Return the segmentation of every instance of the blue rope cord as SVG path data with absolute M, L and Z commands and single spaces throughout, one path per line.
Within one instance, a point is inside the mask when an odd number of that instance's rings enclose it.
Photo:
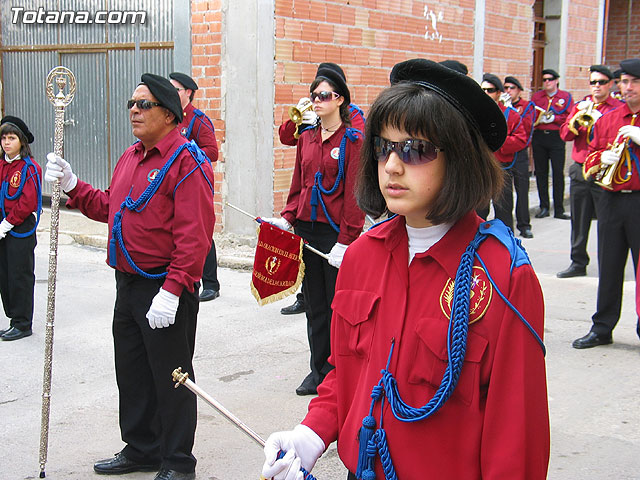
M 141 194 L 138 199 L 134 201 L 129 194 L 122 203 L 120 211 L 115 214 L 112 230 L 112 237 L 109 242 L 109 262 L 111 267 L 116 267 L 117 250 L 116 246 L 119 246 L 127 262 L 136 273 L 144 278 L 153 279 L 165 278 L 167 272 L 156 274 L 151 274 L 144 271 L 137 266 L 130 255 L 125 245 L 122 232 L 122 221 L 123 213 L 125 208 L 132 212 L 140 212 L 144 210 L 153 196 L 158 190 L 168 171 L 180 153 L 186 148 L 195 160 L 197 165 L 177 184 L 174 190 L 174 195 L 178 186 L 197 169 L 201 171 L 213 192 L 213 187 L 201 167 L 202 163 L 209 160 L 206 156 L 193 141 L 180 145 L 158 173 L 154 179 Z
M 37 170 L 29 156 L 24 158 L 25 165 L 21 168 L 21 180 L 17 190 L 13 195 L 8 195 L 9 182 L 3 180 L 0 186 L 0 209 L 2 213 L 2 219 L 6 219 L 5 200 L 15 200 L 22 194 L 26 181 L 31 180 L 34 184 L 37 194 L 36 222 L 34 226 L 30 231 L 21 233 L 15 232 L 13 230 L 9 231 L 10 235 L 16 238 L 25 238 L 33 234 L 36 230 L 39 223 L 42 207 L 41 181 Z M 28 174 L 30 167 L 34 173 Z
M 316 172 L 310 200 L 311 210 L 310 220 L 314 223 L 317 219 L 317 206 L 320 204 L 330 225 L 335 231 L 339 233 L 340 229 L 330 216 L 324 202 L 323 195 L 333 195 L 336 191 L 340 183 L 344 177 L 344 169 L 346 145 L 346 141 L 348 138 L 351 142 L 355 142 L 358 137 L 358 129 L 347 128 L 340 144 L 338 164 L 338 174 L 333 186 L 329 189 L 325 189 L 322 184 L 323 175 L 320 171 Z
M 302 467 L 301 466 L 300 470 L 303 474 L 303 480 L 316 480 L 314 476 L 312 474 Z M 285 455 L 286 452 L 280 450 L 277 455 L 277 459 L 282 459 Z

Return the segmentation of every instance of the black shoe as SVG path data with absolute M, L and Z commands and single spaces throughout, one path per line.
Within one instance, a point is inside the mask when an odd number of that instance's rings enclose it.
M 186 473 L 180 472 L 173 470 L 162 468 L 156 475 L 153 480 L 194 480 L 196 477 L 195 472 Z
M 583 276 L 587 275 L 586 271 L 586 267 L 579 266 L 572 263 L 566 270 L 561 271 L 556 274 L 557 278 L 567 278 Z
M 317 394 L 317 385 L 314 380 L 314 374 L 310 372 L 307 376 L 296 390 L 296 394 L 300 396 L 313 395 Z
M 554 216 L 554 218 L 558 219 L 569 220 L 571 219 L 571 216 L 569 214 L 562 212 L 564 213 L 556 213 Z
M 285 315 L 289 315 L 303 313 L 305 312 L 305 308 L 304 301 L 302 300 L 296 299 L 296 301 L 291 305 L 287 307 L 283 307 L 280 311 L 281 314 Z
M 208 289 L 203 289 L 203 290 L 199 296 L 199 299 L 201 302 L 214 300 L 220 296 L 220 294 L 218 290 Z
M 586 335 L 576 340 L 572 344 L 573 348 L 579 349 L 583 349 L 595 347 L 601 345 L 605 345 L 613 343 L 611 334 L 607 335 L 599 335 L 593 332 L 590 332 Z
M 0 336 L 9 331 L 12 327 L 8 327 L 8 328 L 0 330 Z
M 551 214 L 549 214 L 549 209 L 547 208 L 541 208 L 539 212 L 535 215 L 535 218 L 542 218 L 547 217 Z
M 525 229 L 520 232 L 520 236 L 528 239 L 533 238 L 533 234 L 530 228 L 526 228 L 528 229 Z
M 113 458 L 98 461 L 94 465 L 94 471 L 99 474 L 112 475 L 117 475 L 140 471 L 145 472 L 155 471 L 160 468 L 160 464 L 145 464 L 132 461 L 126 457 L 121 452 L 116 454 Z
M 4 341 L 10 341 L 17 340 L 22 338 L 27 337 L 32 335 L 32 329 L 24 330 L 20 330 L 15 327 L 11 327 L 0 335 L 0 338 Z

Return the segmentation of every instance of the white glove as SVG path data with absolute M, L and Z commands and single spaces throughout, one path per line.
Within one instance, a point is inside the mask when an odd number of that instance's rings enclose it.
M 292 431 L 278 432 L 271 434 L 265 443 L 264 449 L 265 461 L 261 474 L 266 478 L 272 478 L 276 480 L 302 480 L 303 476 L 300 467 L 304 468 L 307 472 L 311 472 L 317 460 L 322 454 L 326 447 L 321 438 L 309 427 L 299 424 Z M 281 460 L 276 460 L 279 451 L 287 452 Z
M 161 288 L 152 301 L 152 303 L 146 315 L 151 329 L 167 327 L 175 323 L 175 317 L 179 303 L 179 297 Z
M 631 139 L 636 145 L 640 145 L 640 127 L 636 126 L 629 125 L 625 125 L 619 129 L 619 133 L 622 137 Z
M 586 100 L 581 100 L 577 105 L 577 110 L 582 110 L 587 108 L 593 102 Z
M 342 262 L 343 257 L 346 250 L 348 246 L 340 243 L 335 243 L 328 255 L 329 256 L 328 261 L 329 264 L 337 268 L 339 268 Z
M 540 123 L 547 124 L 553 123 L 554 119 L 555 121 L 555 116 L 554 114 L 550 114 L 549 116 L 542 115 L 540 122 Z
M 510 93 L 504 92 L 500 94 L 499 101 L 503 103 L 505 107 L 511 107 L 512 105 Z
M 279 218 L 269 217 L 267 218 L 262 218 L 262 220 L 283 230 L 287 230 L 291 229 L 291 224 L 284 218 Z
M 6 220 L 8 219 L 4 218 L 0 224 L 0 239 L 4 239 L 9 232 L 9 231 L 15 226 Z
M 61 157 L 52 152 L 47 155 L 47 161 L 44 179 L 49 182 L 54 182 L 59 179 L 61 189 L 65 192 L 73 190 L 77 184 L 77 176 L 72 171 L 70 164 Z
M 317 121 L 318 117 L 313 109 L 309 109 L 302 114 L 302 124 L 314 125 Z M 301 110 L 307 106 L 312 101 L 308 98 L 303 96 L 299 101 L 296 107 L 299 110 Z
M 612 165 L 619 161 L 619 155 L 612 151 L 608 150 L 602 152 L 600 159 L 600 163 L 603 165 Z

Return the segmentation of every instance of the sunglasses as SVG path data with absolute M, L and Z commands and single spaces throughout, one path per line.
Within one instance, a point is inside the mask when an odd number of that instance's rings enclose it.
M 483 87 L 482 90 L 488 93 L 495 93 L 499 90 L 497 88 L 493 87 Z
M 555 78 L 551 77 L 543 77 L 542 80 L 544 82 L 550 82 L 555 80 Z
M 590 83 L 591 86 L 600 85 L 600 86 L 608 84 L 611 81 L 609 80 L 605 80 L 602 79 L 598 80 L 591 80 Z
M 374 136 L 373 141 L 373 145 L 374 155 L 378 162 L 386 162 L 391 152 L 395 152 L 398 156 L 405 164 L 416 165 L 422 165 L 430 162 L 436 159 L 438 152 L 443 152 L 444 150 L 425 140 L 411 139 L 399 142 L 392 142 L 378 136 Z
M 518 88 L 517 86 L 513 85 L 505 85 L 505 89 L 508 90 L 514 90 Z
M 135 105 L 138 109 L 143 110 L 148 110 L 155 106 L 163 106 L 159 103 L 150 101 L 145 99 L 141 100 L 135 100 L 131 99 L 127 101 L 127 109 L 131 109 Z
M 318 99 L 322 102 L 324 102 L 332 99 L 336 99 L 340 97 L 339 93 L 328 91 L 322 91 L 318 92 L 313 92 L 310 94 L 310 98 L 313 103 L 317 99 Z

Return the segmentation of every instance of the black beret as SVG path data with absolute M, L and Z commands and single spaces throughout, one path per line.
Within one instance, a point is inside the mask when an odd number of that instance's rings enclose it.
M 603 65 L 592 65 L 590 68 L 590 72 L 597 72 L 602 74 L 606 76 L 611 80 L 614 78 L 613 74 L 609 68 Z
M 468 73 L 468 69 L 466 65 L 456 60 L 450 59 L 438 62 L 446 67 L 454 70 L 465 75 L 469 74 Z
M 620 62 L 621 74 L 628 74 L 638 78 L 640 78 L 640 59 L 627 59 Z
M 502 92 L 504 92 L 504 87 L 501 81 L 496 75 L 489 73 L 485 73 L 483 76 L 482 81 L 490 83 L 496 87 L 496 88 Z
M 561 76 L 553 69 L 546 69 L 542 70 L 542 75 L 546 75 L 545 74 L 553 76 L 554 79 L 557 79 Z
M 347 105 L 351 104 L 350 92 L 346 83 L 346 78 L 344 72 L 341 67 L 334 63 L 328 62 L 324 62 L 319 65 L 316 75 L 316 79 L 321 78 L 328 80 L 335 86 L 335 91 L 343 97 Z
M 510 83 L 514 85 L 520 89 L 520 90 L 524 90 L 521 84 L 515 77 L 511 76 L 507 76 L 504 80 L 504 84 Z
M 19 129 L 23 134 L 27 140 L 30 145 L 34 140 L 34 137 L 28 128 L 24 121 L 17 117 L 13 116 L 4 116 L 0 121 L 0 126 L 6 124 L 4 123 L 9 123 L 13 125 Z
M 141 83 L 147 86 L 150 91 L 160 104 L 174 114 L 176 123 L 180 123 L 182 121 L 183 115 L 180 98 L 175 88 L 170 82 L 169 80 L 161 76 L 149 73 L 146 73 L 141 76 Z
M 194 91 L 198 90 L 198 86 L 194 80 L 189 76 L 183 73 L 178 72 L 170 73 L 169 78 L 174 80 L 180 83 L 184 88 L 189 89 Z
M 490 149 L 494 152 L 501 147 L 507 137 L 507 127 L 505 117 L 495 101 L 485 94 L 478 83 L 473 79 L 461 73 L 444 66 L 436 62 L 424 59 L 412 59 L 396 64 L 393 68 L 390 75 L 390 81 L 392 85 L 402 82 L 408 82 L 417 84 L 437 94 L 448 102 L 462 114 L 470 126 L 478 131 Z
M 622 71 L 622 69 L 616 69 L 613 73 L 615 79 L 620 79 Z

